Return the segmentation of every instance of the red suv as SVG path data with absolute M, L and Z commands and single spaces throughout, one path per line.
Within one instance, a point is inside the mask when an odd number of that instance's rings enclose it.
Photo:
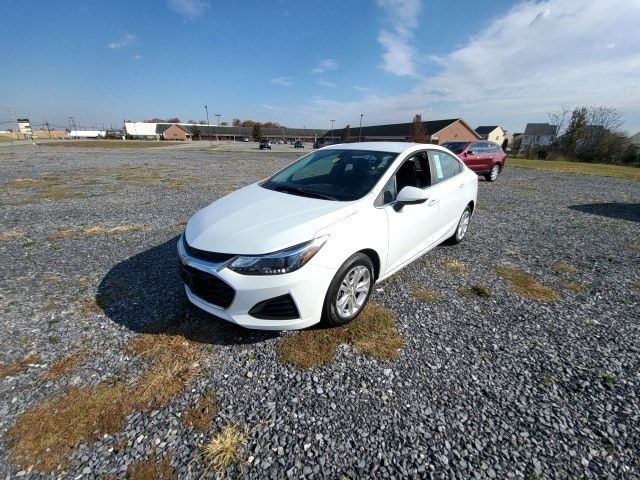
M 496 181 L 505 164 L 506 154 L 499 145 L 493 142 L 485 141 L 475 141 L 473 142 L 447 142 L 441 145 L 454 153 L 472 170 L 485 177 L 487 181 Z

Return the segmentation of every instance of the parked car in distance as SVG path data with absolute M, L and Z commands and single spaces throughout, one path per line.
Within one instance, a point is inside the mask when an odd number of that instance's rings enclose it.
M 357 317 L 366 305 L 375 283 L 387 278 L 444 241 L 458 243 L 464 239 L 476 204 L 479 177 L 447 150 L 435 145 L 393 142 L 371 142 L 334 145 L 311 152 L 263 181 L 247 186 L 213 202 L 193 215 L 177 243 L 181 274 L 188 299 L 202 309 L 220 318 L 247 328 L 278 330 L 301 329 L 322 321 L 329 325 L 343 325 Z
M 490 141 L 474 141 L 472 142 L 447 142 L 441 145 L 454 153 L 472 170 L 480 175 L 484 176 L 487 180 L 492 182 L 496 180 L 504 167 L 506 158 L 506 154 L 498 144 Z
M 243 142 L 249 142 L 249 138 L 248 137 L 244 137 L 243 140 Z
M 296 142 L 295 140 L 294 147 L 297 148 L 303 148 L 304 150 L 304 145 L 302 141 L 301 140 L 297 140 Z
M 270 140 L 266 139 L 261 139 L 259 145 L 259 149 L 270 149 L 271 151 L 271 144 Z

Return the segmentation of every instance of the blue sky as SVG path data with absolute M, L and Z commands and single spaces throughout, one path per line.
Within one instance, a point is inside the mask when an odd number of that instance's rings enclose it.
M 5 0 L 0 25 L 3 59 L 0 80 L 0 120 L 7 120 L 12 110 L 36 124 L 45 118 L 56 125 L 65 126 L 70 115 L 83 125 L 121 125 L 123 119 L 138 120 L 176 116 L 184 120 L 205 118 L 204 104 L 211 114 L 220 113 L 222 122 L 236 118 L 278 122 L 285 125 L 329 128 L 335 118 L 335 127 L 356 126 L 364 113 L 363 125 L 409 121 L 418 112 L 426 119 L 463 118 L 473 125 L 499 124 L 511 131 L 522 131 L 527 122 L 547 122 L 547 114 L 564 106 L 601 105 L 617 108 L 625 117 L 624 129 L 634 134 L 640 127 L 640 0 L 546 0 L 542 1 L 486 0 L 349 0 L 313 2 L 305 0 L 243 1 L 199 0 L 26 2 Z

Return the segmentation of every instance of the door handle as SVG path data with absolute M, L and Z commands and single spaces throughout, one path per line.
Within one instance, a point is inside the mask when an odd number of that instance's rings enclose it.
M 435 199 L 431 199 L 433 200 L 428 201 L 427 206 L 431 206 L 437 203 L 439 201 Z

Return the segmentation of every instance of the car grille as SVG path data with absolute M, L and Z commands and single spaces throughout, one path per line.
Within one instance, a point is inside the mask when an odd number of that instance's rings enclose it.
M 194 294 L 207 302 L 224 308 L 228 308 L 234 300 L 235 292 L 233 288 L 217 277 L 187 265 L 180 264 L 180 275 L 184 282 Z
M 256 318 L 270 320 L 286 320 L 299 318 L 299 313 L 293 300 L 289 293 L 281 296 L 266 300 L 258 303 L 249 312 L 249 314 Z
M 206 251 L 197 249 L 188 245 L 186 239 L 183 234 L 183 243 L 186 253 L 190 256 L 202 260 L 214 263 L 223 263 L 227 261 L 236 256 L 237 255 L 232 254 L 213 252 Z

